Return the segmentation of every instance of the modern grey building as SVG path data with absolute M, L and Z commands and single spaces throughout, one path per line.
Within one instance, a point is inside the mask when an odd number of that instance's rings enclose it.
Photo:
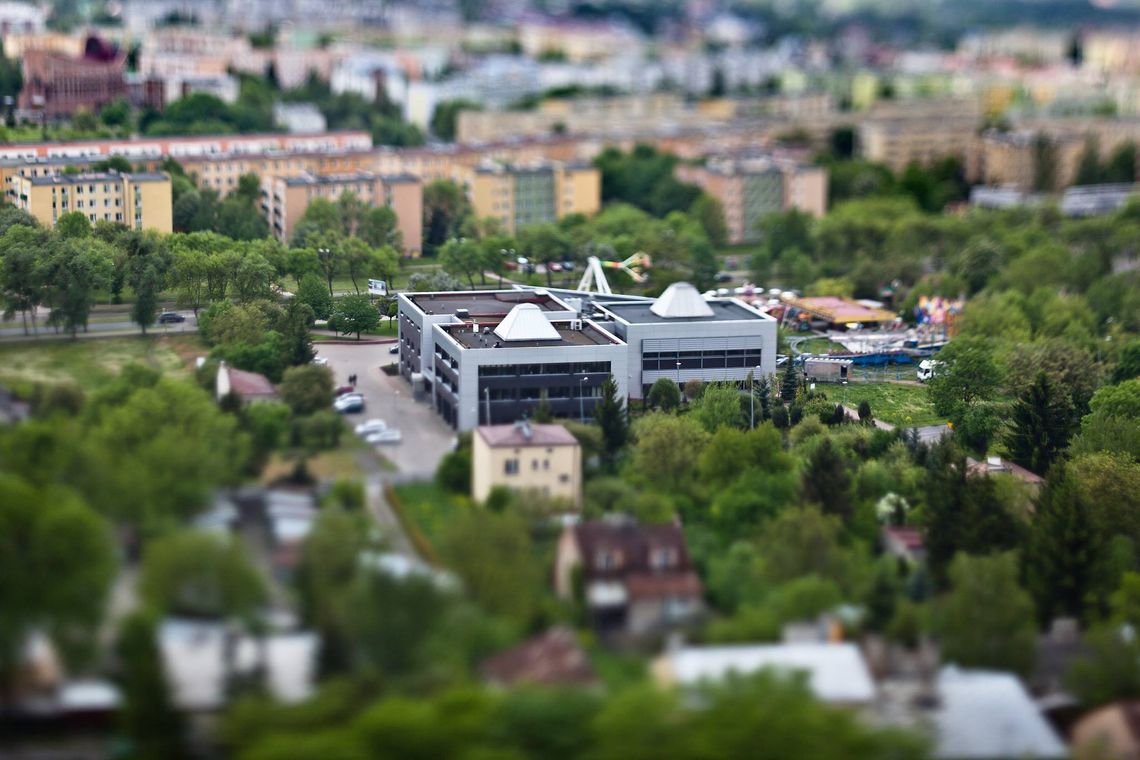
M 661 377 L 673 379 L 679 384 L 695 379 L 707 382 L 745 382 L 751 371 L 755 377 L 772 375 L 776 372 L 777 321 L 761 311 L 734 298 L 705 299 L 689 283 L 674 283 L 656 301 L 598 303 L 597 308 L 612 320 L 612 332 L 628 344 L 630 356 L 626 384 L 631 398 L 644 398 L 652 384 Z
M 428 395 L 435 409 L 455 428 L 467 431 L 481 424 L 504 424 L 533 413 L 544 396 L 556 417 L 590 419 L 605 379 L 613 374 L 621 396 L 642 399 L 656 379 L 744 382 L 750 371 L 762 376 L 775 373 L 776 320 L 736 299 L 704 299 L 690 284 L 677 282 L 656 300 L 562 291 L 557 296 L 543 289 L 399 294 L 399 370 L 416 392 Z
M 623 342 L 591 320 L 581 319 L 568 305 L 541 291 L 486 291 L 480 292 L 405 294 L 399 295 L 400 371 L 418 391 L 429 393 L 434 408 L 455 429 L 467 431 L 481 424 L 507 424 L 534 412 L 545 396 L 553 413 L 559 417 L 590 419 L 605 380 L 613 374 L 620 394 L 625 395 L 627 348 Z

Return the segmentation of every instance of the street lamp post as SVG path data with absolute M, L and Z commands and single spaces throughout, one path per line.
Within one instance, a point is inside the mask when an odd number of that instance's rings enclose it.
M 754 429 L 755 425 L 755 402 L 754 373 L 750 371 L 748 378 L 749 379 L 750 401 L 750 429 Z
M 580 406 L 580 419 L 583 424 L 585 423 L 584 410 L 584 385 L 588 378 L 588 376 L 583 376 L 580 380 L 580 392 L 579 396 Z
M 679 374 L 681 366 L 681 362 L 678 360 L 675 365 L 676 367 L 676 379 L 678 387 L 680 387 Z

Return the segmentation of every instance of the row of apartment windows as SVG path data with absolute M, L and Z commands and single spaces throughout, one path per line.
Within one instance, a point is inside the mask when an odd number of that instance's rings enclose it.
M 715 369 L 752 367 L 761 365 L 762 349 L 740 349 L 669 352 L 647 352 L 643 354 L 642 367 L 644 371 L 669 371 L 679 369 Z

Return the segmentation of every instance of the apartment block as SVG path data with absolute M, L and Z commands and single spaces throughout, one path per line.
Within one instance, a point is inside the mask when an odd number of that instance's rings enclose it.
M 8 200 L 34 217 L 44 226 L 53 226 L 62 215 L 73 212 L 84 213 L 92 223 L 99 221 L 117 222 L 135 230 L 153 230 L 164 233 L 172 232 L 172 201 L 170 176 L 162 173 L 144 173 L 122 174 L 113 171 L 104 173 L 40 176 L 15 176 L 7 189 Z
M 289 176 L 269 176 L 262 179 L 262 210 L 268 220 L 272 233 L 280 240 L 288 242 L 305 211 L 314 199 L 323 198 L 334 201 L 347 191 L 353 193 L 369 206 L 388 206 L 395 212 L 403 243 L 403 255 L 418 256 L 422 248 L 423 201 L 422 184 L 418 178 L 408 175 L 381 175 L 369 172 L 353 172 L 341 174 L 315 175 L 306 173 Z
M 970 176 L 969 167 L 976 165 L 979 143 L 977 133 L 979 121 L 973 118 L 934 118 L 930 119 L 874 119 L 863 122 L 857 130 L 861 155 L 871 161 L 884 164 L 894 172 L 899 173 L 912 163 L 924 165 L 946 157 L 955 157 L 962 161 Z
M 505 230 L 512 234 L 526 227 L 555 221 L 567 215 L 578 213 L 590 215 L 599 211 L 601 202 L 601 181 L 599 169 L 584 163 L 543 162 L 530 165 L 483 164 L 469 174 L 468 189 L 475 215 L 479 217 L 493 217 L 501 222 Z
M 982 138 L 981 177 L 983 184 L 1002 187 L 1023 192 L 1061 190 L 1071 184 L 1075 178 L 1080 157 L 1084 151 L 1085 139 L 1076 135 L 1053 135 L 1025 130 L 1007 133 L 989 129 Z M 1040 179 L 1052 179 L 1047 187 L 1038 187 L 1039 170 L 1046 173 Z
M 865 159 L 884 164 L 897 173 L 904 171 L 911 163 L 925 165 L 942 158 L 955 157 L 962 161 L 969 178 L 976 176 L 977 157 L 980 150 L 978 131 L 982 119 L 979 101 L 972 99 L 935 99 L 877 104 L 867 119 L 861 122 L 858 128 L 859 151 Z
M 79 158 L 105 159 L 114 156 L 122 156 L 130 160 L 171 157 L 180 161 L 213 156 L 223 158 L 232 155 L 260 156 L 278 153 L 287 155 L 309 153 L 330 153 L 340 151 L 371 150 L 371 135 L 365 131 L 338 131 L 315 135 L 261 134 L 158 137 L 142 137 L 135 139 L 105 139 L 59 142 L 21 143 L 0 146 L 0 159 Z
M 730 244 L 739 244 L 759 239 L 758 222 L 769 213 L 795 209 L 820 217 L 827 211 L 827 172 L 825 168 L 773 156 L 755 156 L 746 158 L 711 158 L 703 166 L 680 165 L 674 170 L 679 180 L 700 186 L 703 190 L 720 201 L 723 206 Z
M 702 128 L 731 121 L 737 114 L 737 103 L 730 100 L 717 100 L 694 104 L 688 103 L 678 95 L 654 94 L 607 97 L 557 98 L 545 100 L 532 110 L 472 110 L 459 112 L 456 128 L 457 139 L 462 142 L 475 142 L 501 140 L 511 137 L 532 137 L 561 132 L 577 135 L 665 129 Z

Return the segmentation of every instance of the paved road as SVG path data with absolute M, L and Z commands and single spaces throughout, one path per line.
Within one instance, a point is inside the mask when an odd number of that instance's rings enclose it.
M 396 357 L 387 352 L 391 344 L 353 345 L 337 344 L 317 344 L 318 355 L 327 359 L 338 384 L 346 384 L 349 374 L 357 374 L 357 389 L 365 396 L 366 408 L 365 413 L 345 415 L 347 424 L 354 425 L 365 419 L 381 418 L 391 427 L 402 431 L 402 443 L 378 445 L 377 450 L 397 468 L 396 472 L 387 471 L 370 452 L 361 452 L 358 460 L 367 473 L 365 488 L 370 513 L 386 535 L 391 549 L 408 557 L 417 557 L 416 551 L 384 496 L 384 487 L 391 483 L 431 479 L 441 459 L 450 450 L 454 433 L 433 412 L 428 404 L 414 400 L 407 384 L 399 377 L 389 377 L 380 371 L 380 366 L 395 363 Z
M 316 344 L 318 355 L 328 359 L 337 384 L 346 384 L 349 374 L 358 374 L 357 390 L 364 395 L 366 404 L 365 413 L 344 415 L 353 426 L 366 419 L 382 418 L 389 427 L 399 429 L 403 437 L 402 443 L 380 445 L 377 450 L 395 465 L 401 477 L 391 480 L 431 479 L 442 457 L 449 451 L 455 434 L 432 410 L 427 403 L 414 401 L 407 383 L 399 376 L 389 377 L 380 371 L 380 366 L 395 363 L 396 357 L 388 353 L 390 344 L 357 345 L 334 344 Z
M 33 338 L 71 337 L 63 331 L 57 333 L 53 327 L 46 326 L 41 319 L 37 321 L 37 335 L 25 334 L 22 322 L 18 319 L 9 321 L 0 321 L 0 338 Z M 77 333 L 77 338 L 109 332 L 138 332 L 140 327 L 134 322 L 127 319 L 108 322 L 96 322 L 89 324 L 87 331 Z M 184 332 L 193 332 L 197 330 L 197 323 L 192 311 L 181 312 L 186 318 L 186 322 L 171 324 L 155 325 L 148 329 L 148 334 L 164 334 Z

